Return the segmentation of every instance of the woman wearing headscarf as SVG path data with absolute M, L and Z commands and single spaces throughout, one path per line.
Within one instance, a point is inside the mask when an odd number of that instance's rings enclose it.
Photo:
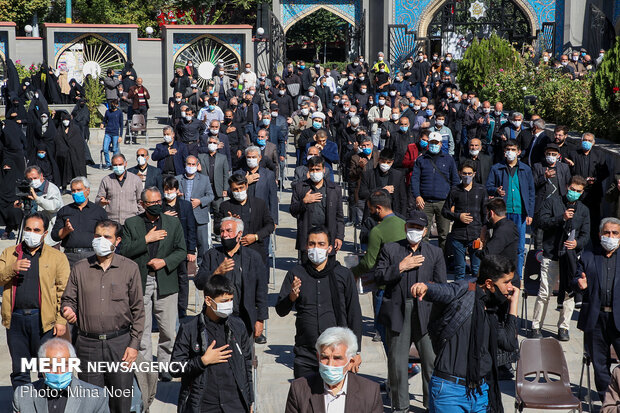
M 58 78 L 58 83 L 60 88 L 61 98 L 62 104 L 66 104 L 70 103 L 70 97 L 71 87 L 69 84 L 68 73 L 64 67 L 60 71 Z
M 69 82 L 71 89 L 69 95 L 69 99 L 71 101 L 67 103 L 75 103 L 77 98 L 81 98 L 85 96 L 85 92 L 83 87 L 75 80 L 77 79 L 72 78 Z
M 122 77 L 123 87 L 125 91 L 129 91 L 130 88 L 136 84 L 137 75 L 132 62 L 128 60 L 123 68 L 121 73 Z
M 74 123 L 79 126 L 83 138 L 85 142 L 84 146 L 85 154 L 85 159 L 88 164 L 94 164 L 87 142 L 89 141 L 90 137 L 90 131 L 89 127 L 90 119 L 90 112 L 85 100 L 83 98 L 79 98 L 76 104 L 71 113 Z M 86 78 L 86 81 L 94 81 L 94 80 Z
M 185 72 L 188 77 L 196 79 L 195 70 L 196 70 L 193 65 L 193 61 L 190 59 L 186 61 Z
M 47 100 L 52 104 L 58 104 L 62 103 L 61 92 L 57 77 L 55 74 L 53 69 L 49 66 L 47 66 L 45 95 Z
M 12 160 L 12 169 L 16 169 L 23 174 L 25 170 L 25 155 L 24 151 L 25 145 L 25 137 L 19 124 L 14 120 L 10 119 L 6 119 L 0 137 L 0 142 L 2 146 L 1 154 L 2 162 L 7 162 L 8 160 Z
M 36 147 L 41 144 L 46 144 L 46 150 L 49 154 L 50 158 L 55 159 L 55 138 L 57 129 L 48 112 L 42 112 L 38 117 L 35 111 L 33 111 L 29 113 L 29 123 L 27 133 L 27 139 L 26 156 L 30 163 L 36 158 Z
M 21 126 L 25 126 L 27 122 L 27 113 L 22 100 L 17 94 L 12 94 L 9 96 L 9 100 L 5 110 L 5 115 L 6 119 L 10 119 L 15 121 Z
M 21 209 L 14 206 L 17 200 L 16 191 L 16 182 L 24 177 L 24 169 L 19 169 L 12 158 L 2 160 L 2 168 L 0 171 L 0 213 L 5 225 L 5 231 L 0 238 L 4 240 L 9 239 L 15 239 L 14 231 L 19 229 L 23 213 Z
M 19 93 L 19 98 L 25 101 L 26 100 L 32 99 L 32 97 L 36 89 L 35 89 L 30 77 L 25 77 L 22 82 Z
M 35 147 L 36 154 L 34 158 L 28 162 L 28 166 L 36 165 L 42 170 L 44 178 L 58 186 L 60 183 L 60 174 L 58 166 L 54 158 L 51 154 L 46 143 L 40 142 Z
M 56 147 L 56 159 L 60 173 L 60 183 L 59 188 L 63 189 L 74 177 L 87 175 L 86 167 L 85 150 L 86 144 L 82 136 L 81 131 L 79 126 L 72 122 L 71 115 L 64 111 L 61 115 L 62 125 L 58 128 L 55 139 Z

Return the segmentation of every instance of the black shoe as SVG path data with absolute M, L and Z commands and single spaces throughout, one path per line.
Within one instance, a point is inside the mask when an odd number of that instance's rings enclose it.
M 134 138 L 131 143 L 134 145 L 137 145 L 138 144 L 137 139 Z
M 129 139 L 125 139 L 124 141 L 124 145 L 125 143 L 126 145 L 130 143 L 130 140 Z
M 580 309 L 582 307 L 582 303 L 580 300 L 579 302 L 575 302 L 575 309 Z
M 569 341 L 570 339 L 568 330 L 563 328 L 559 328 L 558 333 L 558 337 L 556 338 L 560 341 Z
M 541 329 L 532 329 L 530 334 L 530 338 L 535 339 L 543 338 L 543 336 L 541 332 Z
M 266 344 L 267 340 L 263 333 L 259 337 L 255 338 L 255 343 L 258 344 Z
M 381 342 L 382 340 L 380 333 L 377 330 L 376 332 L 375 330 L 374 335 L 372 339 L 372 342 Z
M 559 311 L 563 310 L 563 304 L 557 304 L 556 310 Z
M 162 382 L 168 382 L 172 381 L 172 377 L 169 372 L 163 372 L 159 374 L 159 380 Z

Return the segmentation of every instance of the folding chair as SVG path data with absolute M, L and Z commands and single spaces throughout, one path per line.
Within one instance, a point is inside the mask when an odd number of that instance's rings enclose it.
M 146 121 L 144 115 L 140 114 L 134 114 L 132 117 L 130 127 L 130 138 L 132 142 L 137 138 L 137 132 L 144 132 L 146 140 L 146 146 L 148 147 L 149 143 L 148 130 L 147 132 Z
M 568 369 L 561 344 L 554 338 L 545 338 L 541 339 L 526 339 L 522 341 L 520 348 L 521 356 L 517 363 L 516 380 L 515 411 L 522 412 L 524 408 L 541 409 L 568 409 L 582 411 L 581 401 L 572 394 Z
M 585 400 L 589 406 L 589 412 L 592 412 L 593 410 L 592 404 L 590 366 L 592 362 L 591 357 L 585 349 L 585 343 L 584 348 L 582 362 L 578 394 L 578 396 L 581 400 L 582 393 L 582 389 L 584 370 L 586 370 L 587 386 L 587 392 Z M 610 351 L 609 364 L 616 364 L 620 363 L 620 362 L 613 346 L 610 346 Z
M 258 396 L 258 389 L 257 380 L 258 376 L 257 372 L 258 364 L 258 360 L 256 355 L 254 351 L 254 345 L 252 348 L 252 377 L 253 391 L 255 396 L 253 412 L 258 413 L 259 411 L 259 404 L 257 394 Z

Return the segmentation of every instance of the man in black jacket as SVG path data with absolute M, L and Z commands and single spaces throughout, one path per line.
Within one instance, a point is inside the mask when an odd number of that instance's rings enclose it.
M 299 182 L 294 186 L 290 206 L 290 214 L 297 219 L 297 234 L 295 247 L 300 253 L 300 260 L 306 247 L 306 242 L 310 228 L 317 226 L 327 228 L 332 246 L 331 255 L 335 254 L 342 246 L 344 238 L 344 219 L 342 201 L 342 192 L 339 186 L 333 182 L 325 179 L 325 170 L 323 157 L 312 157 L 307 161 L 310 179 Z
M 252 345 L 241 319 L 232 314 L 235 303 L 235 289 L 232 282 L 222 275 L 213 275 L 204 287 L 205 295 L 205 303 L 202 313 L 181 324 L 175 342 L 172 355 L 172 362 L 188 363 L 184 370 L 176 373 L 174 377 L 181 377 L 181 389 L 179 394 L 178 411 L 186 413 L 199 413 L 205 411 L 219 411 L 250 412 L 254 399 L 252 380 Z
M 199 271 L 194 280 L 197 289 L 203 289 L 212 275 L 223 275 L 234 283 L 235 294 L 233 314 L 242 319 L 249 335 L 254 334 L 255 339 L 263 333 L 264 322 L 268 317 L 268 305 L 267 296 L 268 274 L 261 257 L 255 250 L 241 246 L 241 238 L 244 230 L 243 220 L 233 217 L 227 217 L 222 219 L 220 230 L 222 246 L 209 249 L 204 255 Z
M 441 284 L 426 282 L 417 283 L 410 288 L 411 296 L 425 302 L 433 303 L 434 320 L 429 331 L 438 351 L 434 366 L 429 403 L 430 411 L 439 412 L 455 411 L 472 412 L 484 411 L 503 412 L 501 393 L 498 382 L 498 353 L 515 351 L 518 347 L 516 319 L 518 309 L 519 289 L 513 287 L 511 282 L 514 276 L 515 267 L 514 262 L 503 256 L 490 255 L 481 262 L 479 275 L 474 283 L 466 280 Z
M 570 292 L 569 282 L 575 272 L 577 257 L 590 240 L 590 217 L 588 208 L 579 200 L 582 196 L 587 183 L 583 177 L 577 175 L 571 178 L 566 197 L 549 197 L 542 205 L 540 213 L 540 225 L 544 232 L 543 243 L 543 256 L 540 275 L 540 286 L 534 309 L 532 324 L 532 338 L 542 338 L 541 329 L 543 325 L 549 299 L 556 281 L 560 276 L 560 291 Z M 569 297 L 564 299 L 558 322 L 558 341 L 569 341 L 569 328 L 575 304 L 573 297 Z
M 545 130 L 546 125 L 544 120 L 541 119 L 539 115 L 532 115 L 531 120 L 531 129 L 524 129 L 522 133 L 519 134 L 517 141 L 522 149 L 520 160 L 532 168 L 537 162 L 544 162 L 545 156 L 545 150 L 548 144 L 552 142 L 552 138 L 550 138 Z
M 392 167 L 394 162 L 394 152 L 387 148 L 380 152 L 379 159 L 379 163 L 375 168 L 364 171 L 361 180 L 359 190 L 359 199 L 365 202 L 373 192 L 379 189 L 384 189 L 389 192 L 392 200 L 392 211 L 405 216 L 407 207 L 407 189 L 403 172 Z
M 410 119 L 402 115 L 399 121 L 399 130 L 395 133 L 391 135 L 389 142 L 386 142 L 386 149 L 388 148 L 394 152 L 394 160 L 393 167 L 402 171 L 404 171 L 403 161 L 409 144 L 414 143 L 414 137 L 412 132 L 410 129 Z
M 442 250 L 423 240 L 428 224 L 426 215 L 423 211 L 412 210 L 407 217 L 405 226 L 407 239 L 397 242 L 385 244 L 380 252 L 375 269 L 375 283 L 385 286 L 385 291 L 377 319 L 386 326 L 388 354 L 388 379 L 394 412 L 404 412 L 409 411 L 408 359 L 410 346 L 414 342 L 421 357 L 423 385 L 424 405 L 428 405 L 428 385 L 432 372 L 435 355 L 431 341 L 428 335 L 428 327 L 431 310 L 431 303 L 414 300 L 408 293 L 412 285 L 419 282 L 428 282 L 443 283 L 447 282 L 445 264 Z
M 488 201 L 486 205 L 487 212 L 486 221 L 487 221 L 486 228 L 493 230 L 492 237 L 486 241 L 486 236 L 483 235 L 483 239 L 477 254 L 482 259 L 488 255 L 501 255 L 507 257 L 513 261 L 516 266 L 517 261 L 518 245 L 519 242 L 518 230 L 514 222 L 506 218 L 506 204 L 503 198 L 495 197 Z M 518 278 L 515 281 L 519 287 L 520 281 Z
M 362 317 L 355 280 L 351 271 L 338 263 L 335 256 L 330 255 L 332 248 L 327 230 L 323 228 L 313 228 L 309 233 L 305 248 L 307 252 L 308 260 L 290 270 L 283 281 L 275 308 L 280 317 L 287 316 L 295 305 L 296 313 L 296 329 L 294 353 L 294 377 L 297 378 L 318 372 L 319 364 L 316 355 L 315 346 L 317 338 L 328 328 L 337 326 L 350 328 L 357 336 L 358 352 L 351 370 L 356 373 L 361 363 L 360 351 L 362 331 Z
M 160 170 L 152 165 L 148 165 L 149 155 L 147 148 L 141 148 L 136 151 L 137 166 L 128 169 L 128 171 L 138 176 L 143 181 L 143 188 L 157 187 L 161 191 L 163 191 L 163 187 L 162 174 Z
M 238 174 L 233 174 L 228 180 L 230 195 L 230 199 L 221 204 L 219 213 L 222 217 L 231 216 L 239 217 L 244 222 L 244 231 L 241 240 L 241 245 L 251 248 L 258 252 L 261 256 L 266 266 L 267 264 L 267 248 L 269 235 L 274 232 L 275 228 L 274 222 L 266 205 L 262 199 L 248 195 L 248 182 L 245 176 Z
M 482 144 L 480 139 L 476 138 L 468 139 L 468 150 L 467 154 L 459 158 L 461 164 L 468 159 L 474 162 L 476 167 L 476 173 L 474 178 L 474 182 L 480 184 L 485 185 L 491 168 L 493 163 L 490 155 L 482 153 Z

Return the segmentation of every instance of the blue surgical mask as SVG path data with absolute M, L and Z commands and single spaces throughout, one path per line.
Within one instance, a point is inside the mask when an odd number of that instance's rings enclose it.
M 403 132 L 407 132 L 409 128 L 409 126 L 400 126 L 400 130 Z
M 299 65 L 300 69 L 303 69 L 301 70 L 305 69 L 305 65 L 300 65 L 300 67 Z
M 78 192 L 72 193 L 72 197 L 75 203 L 77 204 L 81 204 L 85 202 L 86 201 L 86 197 L 83 191 Z
M 570 202 L 574 202 L 578 200 L 581 196 L 581 193 L 572 190 L 568 190 L 566 196 L 568 201 Z
M 45 383 L 49 388 L 57 390 L 62 390 L 67 388 L 71 382 L 72 378 L 72 374 L 69 370 L 69 372 L 61 373 L 57 374 L 53 373 L 45 373 Z
M 270 125 L 270 119 L 262 119 L 262 121 L 263 125 L 268 126 Z
M 372 152 L 372 148 L 371 148 L 365 147 L 367 148 L 363 148 L 362 151 L 364 155 L 370 155 Z
M 322 127 L 322 123 L 320 122 L 313 122 L 313 128 L 317 129 L 321 129 Z
M 581 145 L 584 150 L 587 151 L 591 150 L 593 145 L 591 142 L 587 141 L 582 141 Z
M 257 144 L 262 147 L 266 145 L 266 139 L 257 139 Z
M 438 154 L 440 152 L 441 148 L 441 144 L 430 144 L 429 146 L 428 144 L 429 151 L 434 154 Z
M 37 153 L 37 155 L 40 159 L 44 159 L 46 155 L 45 153 Z
M 426 148 L 428 145 L 428 141 L 420 140 L 419 144 L 421 148 Z
M 323 363 L 319 363 L 319 371 L 320 375 L 324 382 L 328 385 L 334 385 L 344 380 L 346 373 L 345 369 L 348 364 L 341 367 L 324 365 Z
M 215 109 L 215 105 L 209 105 L 208 108 L 209 111 L 213 111 Z
M 428 116 L 429 117 L 433 115 L 433 111 L 429 109 L 428 108 L 425 112 L 427 117 Z

